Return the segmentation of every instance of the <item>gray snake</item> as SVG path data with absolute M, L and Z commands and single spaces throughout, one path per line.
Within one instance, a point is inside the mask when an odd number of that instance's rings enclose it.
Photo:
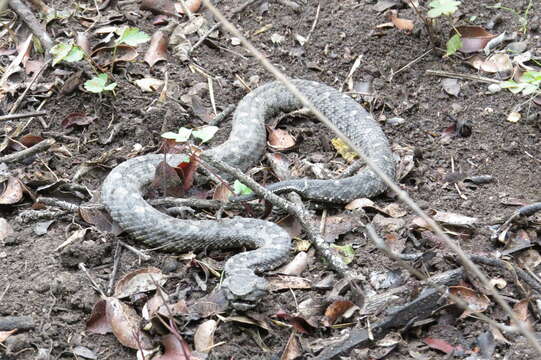
M 231 305 L 239 309 L 250 307 L 266 293 L 267 281 L 256 274 L 277 267 L 287 259 L 291 240 L 287 232 L 277 225 L 265 220 L 239 217 L 217 220 L 184 220 L 171 217 L 153 208 L 143 198 L 144 186 L 152 181 L 156 167 L 165 157 L 160 154 L 149 154 L 130 159 L 120 164 L 109 173 L 102 186 L 102 202 L 121 228 L 145 245 L 175 252 L 193 250 L 249 247 L 255 249 L 237 254 L 226 261 L 224 268 L 225 276 L 222 286 Z M 280 82 L 270 82 L 248 93 L 239 103 L 233 115 L 232 129 L 228 139 L 220 145 L 204 152 L 204 155 L 227 163 L 244 171 L 255 164 L 264 155 L 266 139 L 265 121 L 280 113 L 299 109 L 303 106 Z M 317 82 L 302 80 L 292 80 L 293 84 L 328 118 L 382 170 L 393 179 L 395 174 L 395 163 L 386 136 L 371 115 L 353 99 L 328 86 Z M 384 191 L 387 187 L 370 169 L 364 169 L 354 176 L 337 180 L 319 180 L 295 179 L 271 185 L 273 191 L 296 191 L 304 198 L 318 201 L 344 203 L 360 197 L 372 197 Z M 174 167 L 180 163 L 183 155 L 168 154 L 167 162 Z

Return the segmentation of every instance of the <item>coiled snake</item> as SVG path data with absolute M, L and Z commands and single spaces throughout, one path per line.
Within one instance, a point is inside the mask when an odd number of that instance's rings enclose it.
M 159 154 L 150 154 L 127 160 L 113 169 L 104 181 L 102 188 L 102 202 L 121 228 L 146 245 L 176 252 L 191 250 L 196 251 L 211 248 L 234 248 L 247 247 L 256 249 L 235 255 L 225 262 L 225 277 L 222 286 L 231 305 L 238 309 L 245 309 L 251 306 L 266 293 L 267 281 L 255 274 L 276 267 L 287 259 L 291 240 L 287 232 L 277 225 L 265 220 L 239 217 L 217 220 L 184 220 L 171 217 L 151 207 L 143 198 L 143 187 L 152 181 L 156 167 L 165 157 Z M 224 143 L 205 152 L 207 156 L 221 160 L 244 171 L 254 164 L 264 155 L 266 139 L 265 120 L 271 118 L 279 113 L 300 109 L 303 105 L 279 82 L 270 82 L 252 91 L 239 102 L 233 116 L 231 133 Z M 293 84 L 327 117 L 388 175 L 393 179 L 395 172 L 395 164 L 387 139 L 379 126 L 368 112 L 353 99 L 328 86 L 317 82 L 302 80 L 293 80 Z M 384 191 L 387 187 L 371 170 L 365 169 L 354 176 L 337 180 L 311 180 L 303 179 L 291 180 L 271 185 L 273 191 L 296 191 L 304 198 L 319 201 L 345 203 L 360 197 L 372 197 Z M 182 155 L 171 155 L 167 157 L 168 164 L 175 166 L 181 162 Z

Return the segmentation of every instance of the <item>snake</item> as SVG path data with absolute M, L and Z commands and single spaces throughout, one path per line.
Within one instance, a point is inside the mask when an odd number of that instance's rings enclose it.
M 144 199 L 145 186 L 152 182 L 158 165 L 164 160 L 164 154 L 147 154 L 129 159 L 114 167 L 104 180 L 101 189 L 101 200 L 114 221 L 132 237 L 148 246 L 171 252 L 200 251 L 208 249 L 231 249 L 248 248 L 252 250 L 236 253 L 224 263 L 224 276 L 221 286 L 230 305 L 239 310 L 246 310 L 256 305 L 268 292 L 269 282 L 260 275 L 264 272 L 276 268 L 287 260 L 291 245 L 291 236 L 285 230 L 275 223 L 265 220 L 238 216 L 213 220 L 196 220 L 175 218 L 157 210 Z M 251 91 L 240 100 L 233 114 L 229 137 L 221 144 L 204 151 L 202 155 L 228 164 L 243 171 L 257 164 L 264 154 L 266 142 L 266 121 L 282 113 L 301 109 L 304 105 L 280 82 L 274 80 Z M 389 177 L 394 178 L 396 170 L 394 158 L 387 138 L 378 123 L 360 104 L 347 95 L 323 83 L 295 78 L 291 83 L 325 116 Z M 346 178 L 325 180 L 313 179 L 292 179 L 272 184 L 269 189 L 276 192 L 295 191 L 304 199 L 321 202 L 342 204 L 363 197 L 373 197 L 385 191 L 387 186 L 372 170 L 365 168 L 354 175 Z M 186 156 L 181 154 L 166 154 L 166 163 L 176 167 Z

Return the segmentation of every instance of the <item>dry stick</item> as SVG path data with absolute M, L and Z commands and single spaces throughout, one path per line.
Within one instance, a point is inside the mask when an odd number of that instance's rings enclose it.
M 115 249 L 113 267 L 113 269 L 110 276 L 108 287 L 106 293 L 110 297 L 113 293 L 113 289 L 116 276 L 118 272 L 120 261 L 122 253 L 122 248 L 119 240 L 117 243 Z
M 119 244 L 123 246 L 126 249 L 132 252 L 144 260 L 148 261 L 148 260 L 152 259 L 152 257 L 144 253 L 136 248 L 131 246 L 120 240 L 118 240 Z
M 425 52 L 407 64 L 395 72 L 392 73 L 389 78 L 389 82 L 390 80 L 391 82 L 394 77 L 395 76 L 406 69 L 418 62 L 427 55 L 434 50 L 432 49 L 430 49 Z
M 25 97 L 29 90 L 34 84 L 37 80 L 42 74 L 44 70 L 49 66 L 50 60 L 47 60 L 41 67 L 31 80 L 24 91 L 15 102 L 10 110 L 9 114 L 14 114 L 17 110 L 20 104 Z
M 45 28 L 42 25 L 37 19 L 32 11 L 20 0 L 9 0 L 9 4 L 12 9 L 19 15 L 30 29 L 34 35 L 38 38 L 46 50 L 47 54 L 53 45 L 53 41 L 47 33 Z
M 329 262 L 330 266 L 342 276 L 350 279 L 354 279 L 349 270 L 340 257 L 335 254 L 313 225 L 309 221 L 309 216 L 306 211 L 295 204 L 271 192 L 238 169 L 231 166 L 222 161 L 216 160 L 204 155 L 200 158 L 213 167 L 226 173 L 237 179 L 251 189 L 257 194 L 270 203 L 286 211 L 297 218 L 305 231 L 309 236 L 318 252 Z
M 487 278 L 480 270 L 467 256 L 456 243 L 449 238 L 438 224 L 424 212 L 420 208 L 393 180 L 376 166 L 373 160 L 365 156 L 357 145 L 353 143 L 308 100 L 291 82 L 291 81 L 266 59 L 223 15 L 209 0 L 202 0 L 205 5 L 223 25 L 225 29 L 238 38 L 248 51 L 254 55 L 263 66 L 276 77 L 277 80 L 281 81 L 288 90 L 324 124 L 336 134 L 366 162 L 370 169 L 382 179 L 397 195 L 400 199 L 404 202 L 416 213 L 435 231 L 437 235 L 443 239 L 447 246 L 457 254 L 463 265 L 477 277 L 489 291 L 496 301 L 505 311 L 519 328 L 521 333 L 525 336 L 538 353 L 541 354 L 541 346 L 537 341 L 532 331 L 522 324 L 520 320 L 503 298 L 490 283 Z
M 431 70 L 426 70 L 426 74 L 436 76 L 452 78 L 466 80 L 470 80 L 488 83 L 500 84 L 502 81 L 480 76 L 468 74 L 448 72 L 447 71 Z
M 84 262 L 83 264 L 82 262 L 78 264 L 79 269 L 83 271 L 83 272 L 87 277 L 96 291 L 103 297 L 105 298 L 106 296 L 99 286 L 94 280 L 86 268 Z
M 35 112 L 27 113 L 11 114 L 0 116 L 0 121 L 13 120 L 26 118 L 39 116 L 46 115 L 47 115 L 47 111 L 37 111 Z
M 306 38 L 306 40 L 305 44 L 309 41 L 317 25 L 318 20 L 319 20 L 321 5 L 321 3 L 318 3 L 318 6 L 317 6 L 315 18 L 312 25 L 310 30 Z
M 38 153 L 46 150 L 53 145 L 56 141 L 52 139 L 44 140 L 33 146 L 24 150 L 11 154 L 0 157 L 0 163 L 4 162 L 5 163 L 11 163 L 21 161 L 29 157 Z

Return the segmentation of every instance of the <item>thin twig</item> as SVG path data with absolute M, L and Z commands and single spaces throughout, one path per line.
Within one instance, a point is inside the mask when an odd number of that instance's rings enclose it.
M 232 104 L 230 104 L 220 113 L 213 118 L 213 119 L 209 121 L 209 125 L 215 126 L 217 125 L 233 112 L 235 110 L 236 106 Z
M 296 204 L 285 199 L 273 193 L 253 180 L 253 179 L 238 169 L 235 168 L 222 161 L 216 160 L 204 155 L 200 158 L 213 167 L 226 173 L 234 177 L 254 191 L 258 195 L 275 206 L 286 211 L 297 218 L 303 229 L 308 235 L 317 251 L 327 260 L 332 268 L 341 276 L 350 279 L 354 277 L 347 266 L 339 256 L 331 250 L 328 244 L 319 233 L 317 229 L 310 220 L 310 217 L 306 210 Z
M 469 74 L 458 73 L 436 70 L 426 70 L 426 74 L 435 76 L 452 78 L 466 80 L 470 80 L 488 83 L 500 84 L 502 81 L 481 76 Z
M 121 241 L 117 241 L 114 254 L 113 269 L 111 273 L 107 290 L 107 295 L 110 296 L 113 294 L 113 290 L 114 284 L 119 267 L 121 257 L 122 253 L 122 248 L 120 242 Z
M 319 2 L 316 10 L 316 14 L 310 30 L 306 38 L 306 40 L 304 44 L 308 43 L 317 25 L 319 19 L 320 13 L 321 4 Z
M 25 118 L 47 115 L 47 111 L 37 111 L 35 112 L 27 113 L 11 114 L 0 116 L 0 121 L 13 120 Z
M 42 152 L 46 150 L 56 143 L 56 141 L 52 139 L 48 139 L 42 141 L 31 147 L 11 154 L 0 157 L 0 163 L 2 162 L 7 163 L 11 163 L 21 161 L 40 152 Z
M 50 60 L 47 60 L 41 67 L 34 75 L 24 91 L 23 92 L 15 102 L 10 110 L 9 114 L 14 114 L 17 110 L 22 101 L 26 96 L 26 95 L 30 89 L 42 74 L 45 69 L 49 66 Z
M 81 263 L 78 264 L 79 270 L 80 268 L 89 280 L 96 291 L 99 292 L 102 297 L 106 297 L 106 296 L 100 287 L 94 280 L 90 275 L 88 271 L 85 266 L 85 264 L 81 262 Z
M 448 235 L 444 233 L 443 229 L 418 206 L 405 191 L 404 191 L 386 174 L 379 169 L 371 158 L 364 155 L 359 147 L 355 144 L 310 102 L 291 82 L 287 77 L 266 59 L 264 55 L 253 46 L 240 32 L 233 24 L 229 22 L 217 8 L 212 4 L 210 0 L 202 0 L 205 5 L 222 24 L 224 28 L 234 36 L 239 38 L 244 47 L 270 72 L 305 106 L 310 109 L 317 118 L 330 129 L 359 155 L 361 159 L 365 160 L 370 169 L 377 175 L 397 194 L 398 198 L 404 202 L 428 224 L 445 243 L 450 249 L 456 253 L 464 266 L 475 275 L 488 290 L 495 300 L 504 310 L 518 327 L 520 331 L 528 340 L 540 355 L 541 353 L 541 346 L 532 332 L 521 321 L 504 299 L 475 264 L 469 259 L 456 242 L 450 239 Z
M 152 259 L 152 257 L 133 247 L 120 240 L 118 240 L 119 244 L 121 245 L 128 250 L 132 252 L 144 260 L 147 261 L 151 259 Z
M 39 39 L 41 43 L 46 50 L 48 54 L 53 45 L 53 42 L 46 30 L 42 25 L 37 19 L 32 11 L 20 0 L 9 0 L 9 4 L 12 9 L 19 15 L 27 25 L 35 36 Z
M 394 77 L 395 76 L 406 69 L 418 62 L 424 57 L 434 50 L 432 49 L 430 49 L 425 52 L 395 72 L 391 73 L 391 74 L 388 81 L 391 82 Z

